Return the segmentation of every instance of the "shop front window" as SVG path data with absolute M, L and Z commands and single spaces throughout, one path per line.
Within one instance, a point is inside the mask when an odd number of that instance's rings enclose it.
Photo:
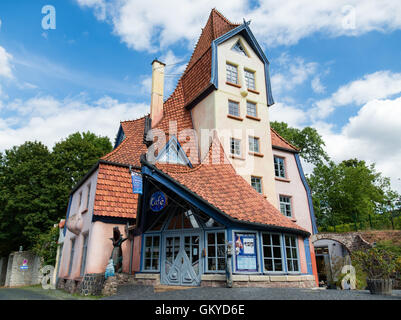
M 282 254 L 281 234 L 276 234 L 262 233 L 262 239 L 263 243 L 262 244 L 263 248 L 264 270 L 266 272 L 283 272 Z
M 160 241 L 160 236 L 158 235 L 148 235 L 150 236 L 145 236 L 145 245 L 144 266 L 144 270 L 151 271 L 155 271 L 159 270 L 159 263 Z
M 298 257 L 297 240 L 295 236 L 293 236 L 285 235 L 285 246 L 286 252 L 287 266 L 288 272 L 299 272 L 299 261 Z
M 226 267 L 226 253 L 225 232 L 220 230 L 219 232 L 207 232 L 207 271 L 225 271 Z

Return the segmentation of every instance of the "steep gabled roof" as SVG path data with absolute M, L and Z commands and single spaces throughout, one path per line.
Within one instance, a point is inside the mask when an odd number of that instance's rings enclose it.
M 272 145 L 273 149 L 275 147 L 281 149 L 285 149 L 289 151 L 295 152 L 299 152 L 301 150 L 287 141 L 282 137 L 272 128 L 270 128 L 271 132 L 271 137 Z

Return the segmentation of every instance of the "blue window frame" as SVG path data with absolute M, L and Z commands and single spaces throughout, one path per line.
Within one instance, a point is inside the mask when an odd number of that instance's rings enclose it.
M 160 257 L 160 235 L 145 235 L 144 238 L 144 245 L 143 266 L 143 270 L 148 271 L 159 271 L 160 269 L 159 265 Z
M 264 272 L 284 272 L 283 260 L 282 247 L 282 238 L 281 234 L 267 233 L 262 233 L 263 260 L 263 267 Z
M 226 268 L 226 238 L 225 231 L 224 230 L 220 231 L 206 231 L 206 271 L 211 272 L 225 272 Z

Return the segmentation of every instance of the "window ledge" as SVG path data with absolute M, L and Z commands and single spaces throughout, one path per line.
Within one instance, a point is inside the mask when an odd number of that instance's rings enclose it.
M 241 157 L 241 156 L 230 154 L 230 158 L 241 160 L 246 160 L 246 159 Z
M 88 212 L 88 208 L 84 209 L 81 213 L 82 214 L 84 214 Z
M 297 219 L 291 217 L 287 217 L 291 219 L 291 222 L 292 220 L 295 224 L 297 221 Z
M 226 84 L 229 85 L 239 88 L 241 88 L 241 85 L 233 83 L 226 81 Z
M 264 157 L 264 155 L 260 153 L 253 152 L 249 152 L 249 155 L 252 155 L 256 157 Z
M 248 88 L 247 90 L 252 93 L 257 94 L 259 94 L 259 92 L 255 90 L 251 89 Z
M 262 121 L 261 120 L 260 118 L 249 115 L 246 115 L 246 118 L 258 121 Z
M 291 181 L 291 180 L 283 178 L 277 177 L 275 177 L 275 180 L 283 182 L 290 183 Z
M 243 117 L 242 119 L 241 117 L 229 114 L 228 113 L 227 117 L 235 120 L 242 121 L 243 121 Z

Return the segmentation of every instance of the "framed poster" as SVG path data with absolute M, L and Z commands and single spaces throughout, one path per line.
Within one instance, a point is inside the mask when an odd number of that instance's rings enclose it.
M 257 272 L 258 270 L 257 260 L 256 239 L 256 234 L 246 233 L 235 233 L 235 241 L 236 263 L 236 271 L 240 271 Z

